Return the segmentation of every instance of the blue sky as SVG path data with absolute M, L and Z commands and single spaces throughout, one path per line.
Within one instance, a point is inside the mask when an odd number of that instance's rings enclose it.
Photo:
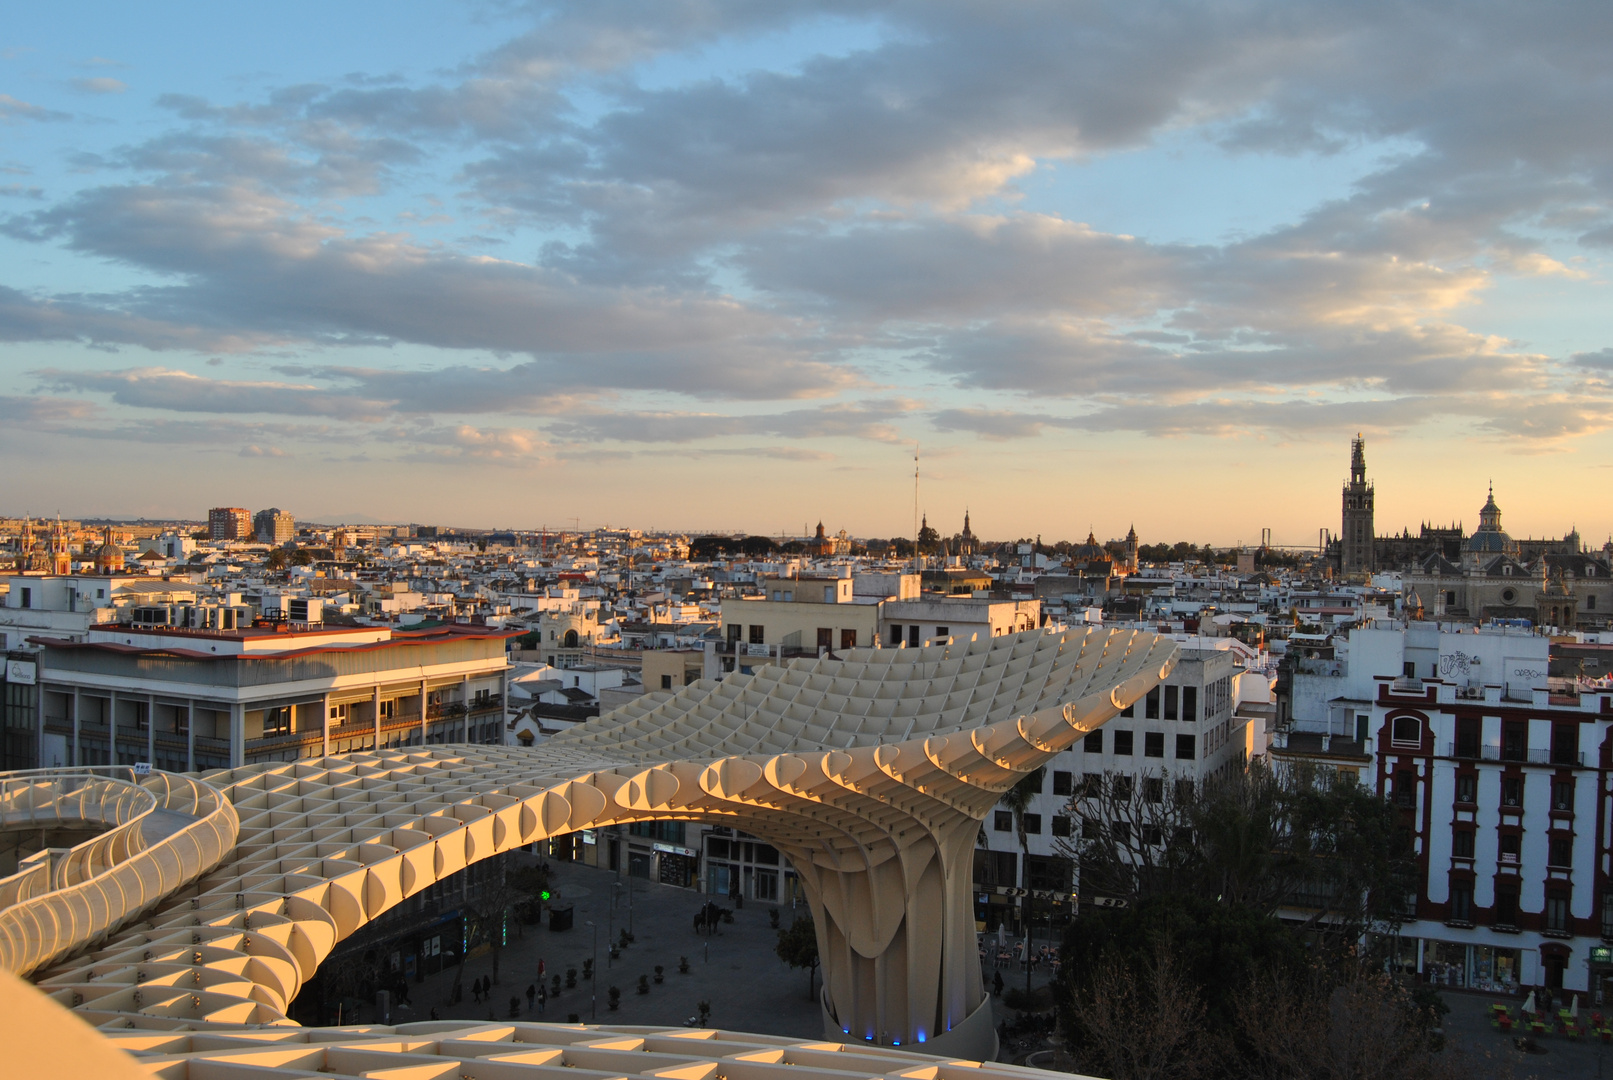
M 300 516 L 530 526 L 570 521 L 778 532 L 817 520 L 876 537 L 908 530 L 912 447 L 924 448 L 923 508 L 945 525 L 969 508 L 987 536 L 1118 536 L 1134 521 L 1144 537 L 1307 542 L 1335 522 L 1349 435 L 1366 432 L 1384 528 L 1474 515 L 1490 478 L 1517 533 L 1613 532 L 1600 492 L 1613 454 L 1613 321 L 1606 254 L 1613 243 L 1613 82 L 1601 53 L 1613 24 L 1606 5 L 1204 3 L 1192 5 L 645 1 L 608 4 L 516 3 L 33 6 L 0 26 L 0 443 L 17 470 L 3 513 L 198 515 L 217 503 L 284 506 Z

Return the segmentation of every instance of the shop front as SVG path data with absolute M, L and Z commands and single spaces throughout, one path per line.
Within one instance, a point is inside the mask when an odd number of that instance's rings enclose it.
M 1521 949 L 1486 945 L 1425 940 L 1423 944 L 1422 976 L 1424 981 L 1436 986 L 1501 993 L 1516 993 L 1520 984 Z

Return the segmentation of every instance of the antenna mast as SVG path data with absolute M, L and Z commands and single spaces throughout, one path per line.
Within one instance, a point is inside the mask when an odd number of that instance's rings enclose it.
M 919 463 L 919 444 L 915 442 L 914 502 L 913 530 L 914 542 L 914 573 L 921 573 L 919 558 L 919 484 L 920 480 Z

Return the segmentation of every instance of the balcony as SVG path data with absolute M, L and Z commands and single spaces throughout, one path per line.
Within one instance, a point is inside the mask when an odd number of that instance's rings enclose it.
M 1460 760 L 1474 760 L 1488 762 L 1585 767 L 1586 754 L 1555 751 L 1544 748 L 1532 748 L 1521 751 L 1505 749 L 1496 745 L 1484 745 L 1476 748 L 1470 747 L 1458 748 L 1454 742 L 1446 742 L 1440 746 L 1440 756 Z

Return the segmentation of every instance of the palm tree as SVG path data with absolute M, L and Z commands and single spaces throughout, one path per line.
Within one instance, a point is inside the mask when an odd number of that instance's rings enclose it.
M 1002 795 L 999 804 L 1011 812 L 1022 854 L 1021 887 L 1029 888 L 1028 862 L 1029 858 L 1028 839 L 1025 828 L 1025 815 L 1030 808 L 1034 797 L 1042 791 L 1045 768 L 1038 768 L 1020 779 L 1015 785 Z M 1028 902 L 1023 908 L 1028 917 Z

